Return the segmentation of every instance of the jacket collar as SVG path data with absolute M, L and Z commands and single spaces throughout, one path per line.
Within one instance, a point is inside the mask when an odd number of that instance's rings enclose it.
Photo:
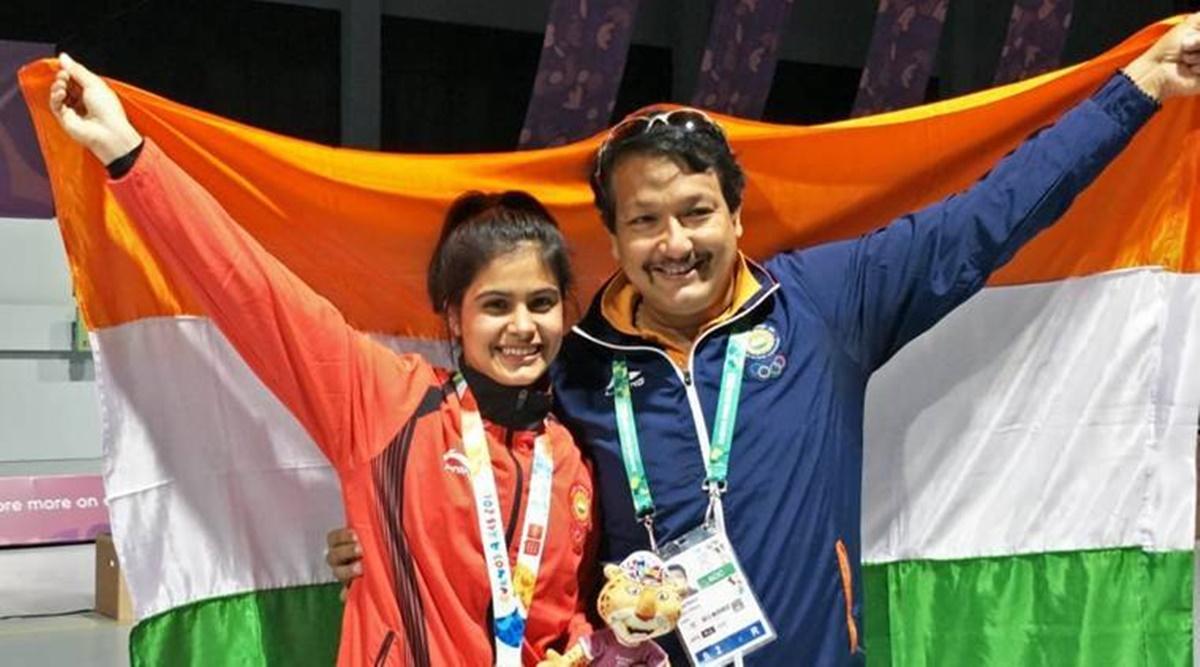
M 518 430 L 532 430 L 537 428 L 551 411 L 552 397 L 549 375 L 544 375 L 531 385 L 521 386 L 505 386 L 471 368 L 460 358 L 459 367 L 478 405 L 481 416 L 488 421 L 506 428 Z
M 603 301 L 606 291 L 620 276 L 619 272 L 609 277 L 598 290 L 583 318 L 573 327 L 573 331 L 587 339 L 606 345 L 621 347 L 646 347 L 661 348 L 658 344 L 643 337 L 624 332 L 617 328 L 604 313 Z M 738 320 L 743 315 L 753 310 L 766 301 L 779 287 L 778 281 L 763 267 L 753 260 L 745 258 L 746 266 L 759 284 L 759 288 L 752 297 L 745 301 L 737 311 L 713 329 L 721 329 Z

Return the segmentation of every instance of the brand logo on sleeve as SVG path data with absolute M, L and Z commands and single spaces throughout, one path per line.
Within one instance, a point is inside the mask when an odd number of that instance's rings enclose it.
M 464 453 L 456 450 L 451 450 L 443 453 L 443 471 L 459 475 L 466 477 L 470 477 L 470 471 L 468 459 Z
M 629 374 L 630 385 L 631 389 L 641 387 L 645 384 L 645 378 L 643 375 L 642 371 L 630 369 Z M 605 396 L 610 397 L 613 395 L 614 385 L 614 381 L 611 377 L 604 391 Z

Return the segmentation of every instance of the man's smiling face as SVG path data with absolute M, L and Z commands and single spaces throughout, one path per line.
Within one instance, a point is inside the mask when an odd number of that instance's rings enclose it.
M 691 172 L 683 161 L 657 154 L 634 153 L 620 157 L 613 169 L 611 181 L 616 224 L 611 236 L 613 254 L 626 276 L 641 295 L 644 306 L 657 321 L 679 328 L 693 328 L 701 326 L 724 310 L 729 299 L 737 253 L 737 242 L 742 232 L 739 211 L 729 211 L 716 171 Z

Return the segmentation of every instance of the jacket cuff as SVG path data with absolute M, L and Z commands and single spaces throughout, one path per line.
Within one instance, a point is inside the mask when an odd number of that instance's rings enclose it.
M 108 175 L 111 180 L 117 180 L 123 177 L 133 168 L 145 145 L 145 139 L 124 155 L 105 165 Z
M 1118 71 L 1109 80 L 1091 99 L 1123 128 L 1127 128 L 1131 134 L 1147 122 L 1152 115 L 1161 108 L 1161 103 L 1152 97 L 1136 85 L 1129 76 L 1122 71 Z

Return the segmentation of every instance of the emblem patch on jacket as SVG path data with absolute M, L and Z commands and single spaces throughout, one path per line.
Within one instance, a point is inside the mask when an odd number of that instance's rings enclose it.
M 592 508 L 592 495 L 590 490 L 581 483 L 576 483 L 571 488 L 569 495 L 572 519 L 571 526 L 571 534 L 574 550 L 577 554 L 582 552 L 583 546 L 591 526 Z
M 747 376 L 753 379 L 764 381 L 773 380 L 781 375 L 787 364 L 786 355 L 779 352 L 781 344 L 778 333 L 772 325 L 763 323 L 756 326 L 749 333 L 746 343 L 747 356 L 745 366 Z

